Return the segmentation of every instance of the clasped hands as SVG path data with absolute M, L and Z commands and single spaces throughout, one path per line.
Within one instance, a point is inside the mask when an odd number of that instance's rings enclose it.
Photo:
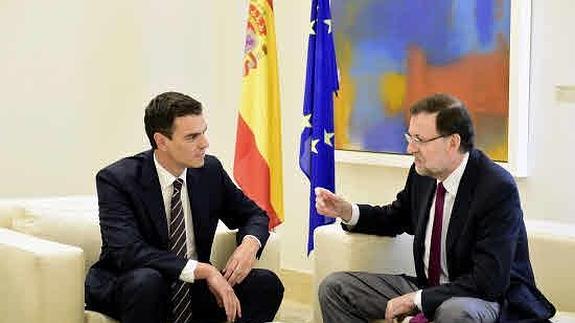
M 235 294 L 233 287 L 237 284 L 242 282 L 252 269 L 256 259 L 256 254 L 260 247 L 259 242 L 254 238 L 248 236 L 244 238 L 242 242 L 230 257 L 225 267 L 221 273 L 215 270 L 206 278 L 208 287 L 217 300 L 219 306 L 224 308 L 228 321 L 232 322 L 241 317 L 241 308 L 239 300 Z
M 413 315 L 417 312 L 417 308 L 414 302 L 415 292 L 412 292 L 407 294 L 402 295 L 389 300 L 387 304 L 385 315 L 385 323 L 391 323 L 395 318 L 399 323 L 407 316 Z

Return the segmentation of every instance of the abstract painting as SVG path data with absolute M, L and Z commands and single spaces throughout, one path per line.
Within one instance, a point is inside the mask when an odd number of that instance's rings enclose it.
M 342 150 L 405 154 L 406 144 L 403 134 L 408 129 L 409 107 L 418 100 L 433 93 L 449 93 L 462 99 L 470 110 L 476 129 L 476 146 L 498 161 L 508 161 L 509 93 L 510 14 L 510 0 L 332 0 L 333 24 L 338 64 L 340 71 L 340 90 L 335 101 L 335 116 L 336 148 Z

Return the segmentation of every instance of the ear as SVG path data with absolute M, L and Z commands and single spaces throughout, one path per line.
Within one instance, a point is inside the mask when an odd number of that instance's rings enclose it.
M 456 134 L 452 134 L 450 138 L 450 145 L 455 151 L 459 151 L 461 144 L 461 138 L 459 134 L 455 133 Z
M 155 142 L 159 150 L 164 151 L 167 149 L 167 141 L 170 139 L 158 132 L 155 132 L 153 136 Z

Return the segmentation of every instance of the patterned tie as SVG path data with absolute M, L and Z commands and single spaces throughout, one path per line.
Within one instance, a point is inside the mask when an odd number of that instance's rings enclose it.
M 437 186 L 436 192 L 435 211 L 432 233 L 430 251 L 428 274 L 428 281 L 431 286 L 437 286 L 439 285 L 441 270 L 441 240 L 442 226 L 444 203 L 446 190 L 441 182 Z
M 446 190 L 442 183 L 440 182 L 437 187 L 436 192 L 436 196 L 434 218 L 431 241 L 429 262 L 428 271 L 428 281 L 431 286 L 438 286 L 441 272 L 441 240 L 442 226 L 444 203 Z M 409 320 L 410 323 L 426 323 L 430 321 L 421 312 Z
M 186 236 L 184 216 L 182 204 L 181 193 L 183 181 L 180 177 L 173 182 L 173 194 L 171 200 L 171 214 L 169 227 L 170 235 L 170 250 L 180 258 L 187 258 L 186 240 Z M 189 293 L 189 288 L 188 284 L 177 279 L 172 286 L 172 290 L 173 320 L 174 323 L 184 323 L 190 320 L 191 316 L 191 307 Z

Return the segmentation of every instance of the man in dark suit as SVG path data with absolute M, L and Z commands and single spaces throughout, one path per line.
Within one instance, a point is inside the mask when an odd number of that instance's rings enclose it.
M 96 177 L 101 231 L 103 244 L 100 260 L 91 267 L 86 279 L 86 309 L 98 311 L 125 322 L 220 322 L 225 321 L 252 322 L 272 321 L 283 297 L 283 287 L 277 276 L 270 271 L 252 268 L 268 238 L 268 218 L 265 212 L 242 193 L 230 179 L 217 158 L 206 154 L 208 143 L 206 135 L 207 126 L 200 103 L 188 96 L 169 91 L 154 98 L 146 108 L 144 121 L 146 133 L 153 149 L 118 161 L 100 171 Z M 222 220 L 229 228 L 238 229 L 237 240 L 238 246 L 221 273 L 209 263 L 211 249 L 218 220 Z
M 408 152 L 414 156 L 414 164 L 410 169 L 406 184 L 393 203 L 383 206 L 355 205 L 322 188 L 316 188 L 316 206 L 320 214 L 342 218 L 344 230 L 392 237 L 405 232 L 414 236 L 413 251 L 417 277 L 359 272 L 332 273 L 321 284 L 319 294 L 324 322 L 365 322 L 369 319 L 384 318 L 388 320 L 413 315 L 412 322 L 470 322 L 545 321 L 555 314 L 555 309 L 536 288 L 529 258 L 527 237 L 517 187 L 511 175 L 474 147 L 474 131 L 470 116 L 462 102 L 451 96 L 439 94 L 424 98 L 412 107 L 409 129 L 405 136 L 408 143 Z

